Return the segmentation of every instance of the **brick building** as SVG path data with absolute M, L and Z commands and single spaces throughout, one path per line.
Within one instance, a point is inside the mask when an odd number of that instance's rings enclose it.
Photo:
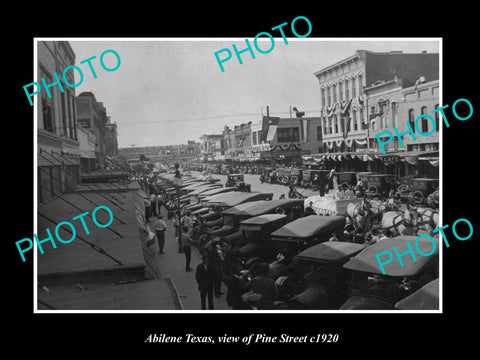
M 37 107 L 37 188 L 38 202 L 42 203 L 78 185 L 79 181 L 79 174 L 80 158 L 77 125 L 75 95 L 75 89 L 62 84 L 63 92 L 58 84 L 50 86 L 48 91 L 41 91 L 37 96 L 34 101 L 38 102 Z M 75 54 L 69 43 L 65 41 L 38 41 L 37 46 L 37 83 L 43 78 L 48 85 L 56 83 L 55 72 L 60 80 L 65 68 L 75 64 Z M 65 73 L 67 81 L 71 84 L 75 84 L 73 72 L 69 71 Z

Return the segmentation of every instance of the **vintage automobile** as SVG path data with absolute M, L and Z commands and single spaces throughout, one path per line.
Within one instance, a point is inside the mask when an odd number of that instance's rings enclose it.
M 322 242 L 328 241 L 334 231 L 337 235 L 337 238 L 342 242 L 346 219 L 342 216 L 325 216 L 312 215 L 300 218 L 289 223 L 272 233 L 270 244 L 277 254 L 276 259 L 269 264 L 270 270 L 270 275 L 275 279 L 281 276 L 294 276 L 296 271 L 292 265 L 292 259 L 295 255 L 309 247 Z
M 336 233 L 338 240 L 342 241 L 346 219 L 342 216 L 325 216 L 311 215 L 304 217 L 298 218 L 272 233 L 272 246 L 285 257 L 290 259 L 299 252 L 311 246 L 321 242 L 328 241 L 333 233 Z
M 428 196 L 439 188 L 439 179 L 423 178 L 414 178 L 409 181 L 409 185 L 410 197 L 414 200 L 417 205 L 425 203 Z
M 215 184 L 208 184 L 201 186 L 197 187 L 192 191 L 180 197 L 180 201 L 182 202 L 184 200 L 188 200 L 189 204 L 198 204 L 200 196 L 207 192 L 226 189 L 221 187 L 221 185 Z
M 290 180 L 291 170 L 290 168 L 277 168 L 275 171 L 277 175 L 276 178 L 276 182 L 279 184 L 287 185 L 288 184 Z
M 367 180 L 365 186 L 364 184 L 364 189 L 366 189 L 366 194 L 373 197 L 382 196 L 387 197 L 392 186 L 394 186 L 397 180 L 398 179 L 396 175 L 386 174 L 371 174 L 366 176 Z
M 210 228 L 217 228 L 218 232 L 217 235 L 222 235 L 231 233 L 234 229 L 233 225 L 224 221 L 220 211 L 222 211 L 240 204 L 258 200 L 271 200 L 273 196 L 273 193 L 248 193 L 236 191 L 234 192 L 223 193 L 210 196 L 202 200 L 202 203 L 206 205 L 209 209 L 208 213 L 200 215 L 206 220 L 206 225 Z
M 216 188 L 220 188 L 221 186 L 222 185 L 218 185 L 209 183 L 195 183 L 194 187 L 190 187 L 193 185 L 189 185 L 180 189 L 180 202 L 185 204 L 189 204 L 192 196 L 195 197 L 199 194 L 205 191 Z M 176 193 L 176 189 L 175 192 L 166 192 L 171 195 L 175 195 Z
M 243 191 L 250 192 L 251 190 L 251 184 L 245 184 L 244 179 L 244 174 L 240 174 L 236 173 L 238 174 L 228 174 L 227 176 L 227 180 L 225 184 L 225 187 L 234 187 L 238 189 L 239 191 Z
M 401 310 L 439 310 L 439 280 L 438 278 L 432 281 L 431 281 L 410 295 L 395 304 L 395 308 Z
M 424 237 L 408 236 L 401 236 L 393 238 L 388 238 L 369 246 L 342 266 L 352 272 L 349 287 L 349 298 L 339 309 L 344 310 L 383 310 L 394 309 L 395 304 L 438 276 L 439 267 L 438 262 L 438 243 L 433 250 L 432 241 Z M 417 248 L 424 254 L 432 253 L 428 256 L 416 255 L 415 261 L 410 254 L 402 256 L 402 263 L 393 255 L 392 261 L 384 265 L 385 275 L 381 269 L 376 256 L 384 252 L 397 253 L 402 254 L 409 250 L 407 242 L 410 244 L 410 248 Z
M 216 183 L 221 181 L 221 179 L 212 177 L 211 175 L 208 175 L 202 178 L 202 180 L 206 182 L 212 183 Z
M 227 230 L 231 233 L 236 231 L 240 233 L 239 229 L 239 223 L 244 220 L 257 216 L 267 214 L 274 214 L 280 208 L 287 216 L 287 221 L 291 221 L 303 215 L 303 204 L 302 200 L 296 199 L 277 199 L 275 200 L 262 200 L 245 202 L 221 211 L 223 222 L 226 226 L 218 231 L 216 234 L 225 234 Z M 233 229 L 229 228 L 233 225 Z
M 234 216 L 241 220 L 244 220 L 255 216 L 275 213 L 279 208 L 288 216 L 290 221 L 302 216 L 303 216 L 304 207 L 302 199 L 274 199 L 276 200 L 264 201 L 264 200 L 245 203 L 234 206 L 222 212 L 223 216 Z
M 277 179 L 277 174 L 274 168 L 272 167 L 265 167 L 261 175 L 261 180 L 262 184 L 263 182 L 272 183 L 270 184 L 276 183 Z
M 303 177 L 303 170 L 299 168 L 294 168 L 290 170 L 290 175 L 289 182 L 295 186 L 300 185 Z
M 355 172 L 338 172 L 337 175 L 338 179 L 337 177 L 338 184 L 342 185 L 345 184 L 355 186 L 357 183 L 357 177 Z
M 239 229 L 242 233 L 242 240 L 238 242 L 239 247 L 238 248 L 239 255 L 245 260 L 254 257 L 259 257 L 270 258 L 273 256 L 272 251 L 269 247 L 270 234 L 287 223 L 287 216 L 282 214 L 264 214 L 241 221 L 239 225 Z
M 330 170 L 326 170 L 306 169 L 308 170 L 303 170 L 303 177 L 300 185 L 305 188 L 313 188 L 315 184 L 316 179 L 318 183 L 320 180 L 324 180 L 321 182 L 325 183 L 329 173 L 330 173 Z
M 337 309 L 348 299 L 348 279 L 349 273 L 342 265 L 365 248 L 365 244 L 359 244 L 348 242 L 332 241 L 317 244 L 308 248 L 295 256 L 293 260 L 300 277 L 298 286 L 302 291 L 290 298 L 288 302 L 290 309 Z
M 357 175 L 357 181 L 361 181 L 364 188 L 364 189 L 368 189 L 368 176 L 371 175 L 380 174 L 377 172 L 358 172 Z
M 200 200 L 211 196 L 223 193 L 234 192 L 232 191 L 237 191 L 237 188 L 233 187 L 217 187 L 208 190 L 197 195 Z

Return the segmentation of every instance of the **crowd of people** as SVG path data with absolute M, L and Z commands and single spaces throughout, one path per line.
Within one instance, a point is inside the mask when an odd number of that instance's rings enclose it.
M 178 252 L 185 255 L 185 272 L 194 272 L 200 296 L 201 309 L 214 309 L 214 297 L 222 297 L 222 282 L 227 287 L 226 300 L 231 309 L 275 309 L 274 302 L 279 299 L 278 289 L 273 278 L 269 276 L 270 268 L 268 263 L 259 261 L 249 264 L 240 259 L 233 244 L 225 241 L 223 237 L 214 235 L 201 216 L 196 217 L 186 208 L 177 208 L 177 195 L 170 195 L 155 184 L 155 180 L 151 180 L 143 185 L 149 197 L 145 199 L 145 213 L 146 225 L 153 237 L 157 239 L 160 254 L 164 254 L 165 234 L 168 226 L 172 226 L 174 236 L 178 244 Z M 392 236 L 388 231 L 384 232 L 374 229 L 364 229 L 356 227 L 349 223 L 345 226 L 343 234 L 332 232 L 329 241 L 339 241 L 340 234 L 343 241 L 372 244 Z M 335 199 L 344 199 L 363 198 L 367 192 L 359 181 L 355 186 L 351 185 L 338 183 L 335 171 L 330 171 L 324 191 L 334 194 Z M 388 199 L 394 206 L 398 206 L 401 201 L 396 187 L 391 185 L 388 189 Z M 203 260 L 194 270 L 191 266 L 192 247 L 197 248 Z M 303 216 L 316 215 L 312 201 L 305 208 Z M 294 184 L 289 184 L 289 197 L 294 197 L 296 190 Z M 164 221 L 162 214 L 162 206 L 166 210 L 168 222 Z

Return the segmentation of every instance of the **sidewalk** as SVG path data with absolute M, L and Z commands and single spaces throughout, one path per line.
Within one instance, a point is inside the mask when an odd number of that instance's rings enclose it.
M 191 267 L 195 270 L 190 272 L 185 272 L 185 255 L 182 253 L 178 253 L 178 245 L 177 240 L 174 236 L 174 226 L 173 221 L 167 219 L 167 213 L 164 207 L 162 211 L 163 218 L 167 225 L 165 239 L 164 254 L 159 254 L 158 242 L 149 247 L 155 254 L 157 260 L 161 278 L 170 278 L 176 289 L 184 310 L 201 310 L 200 299 L 200 295 L 198 289 L 198 285 L 195 279 L 195 271 L 196 267 L 201 261 L 200 253 L 196 247 L 192 245 Z M 227 288 L 223 283 L 221 292 L 225 293 L 219 298 L 214 298 L 214 310 L 231 310 L 226 301 Z

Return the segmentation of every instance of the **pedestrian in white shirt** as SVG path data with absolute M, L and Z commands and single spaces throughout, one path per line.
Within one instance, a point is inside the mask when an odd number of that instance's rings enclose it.
M 153 224 L 156 234 L 158 242 L 159 248 L 159 253 L 162 254 L 164 253 L 163 248 L 164 250 L 165 237 L 165 233 L 167 226 L 163 219 L 162 215 L 158 215 L 155 219 Z

